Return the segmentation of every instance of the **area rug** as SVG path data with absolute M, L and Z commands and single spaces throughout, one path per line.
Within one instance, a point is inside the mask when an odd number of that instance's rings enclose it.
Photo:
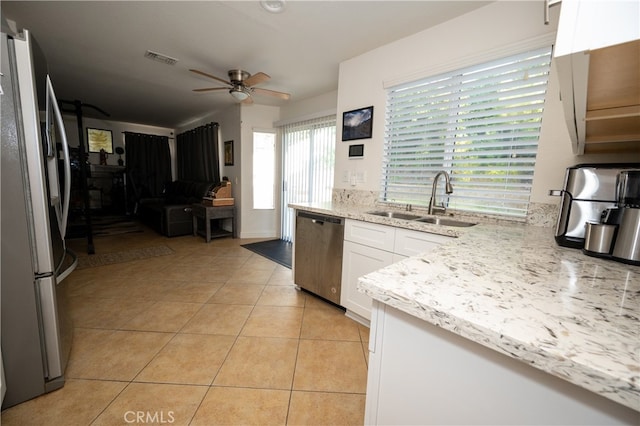
M 92 228 L 93 237 L 99 237 L 125 234 L 130 233 L 143 232 L 143 227 L 136 221 L 126 216 L 91 216 Z M 84 217 L 79 217 L 74 222 L 70 222 L 67 229 L 67 238 L 82 238 L 86 237 L 86 222 Z
M 292 266 L 292 243 L 278 239 L 276 240 L 272 240 L 242 245 L 245 248 L 290 269 Z
M 140 224 L 134 221 L 128 221 L 126 222 L 122 222 L 106 225 L 102 225 L 98 224 L 93 226 L 93 235 L 97 237 L 102 236 L 107 236 L 138 232 L 143 232 L 143 229 Z
M 166 246 L 153 246 L 142 248 L 129 250 L 110 253 L 98 254 L 78 257 L 78 265 L 76 269 L 95 267 L 144 259 L 154 257 L 169 255 L 175 253 L 172 249 Z

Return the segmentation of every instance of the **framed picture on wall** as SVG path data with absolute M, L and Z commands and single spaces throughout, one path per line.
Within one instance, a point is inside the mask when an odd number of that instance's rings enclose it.
M 111 130 L 107 130 L 91 128 L 87 128 L 87 136 L 89 152 L 95 153 L 99 153 L 103 149 L 108 154 L 113 154 L 113 145 L 112 134 Z
M 368 107 L 362 108 L 345 112 L 343 114 L 342 141 L 372 138 L 372 132 L 373 106 Z
M 234 157 L 233 140 L 229 140 L 231 141 L 225 141 L 224 144 L 224 165 L 227 166 L 233 166 L 234 164 Z

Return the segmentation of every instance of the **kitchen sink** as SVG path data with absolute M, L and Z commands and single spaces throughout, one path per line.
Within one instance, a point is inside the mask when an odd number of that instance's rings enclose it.
M 369 214 L 389 218 L 407 220 L 432 224 L 439 225 L 457 227 L 470 227 L 476 225 L 476 223 L 461 221 L 445 217 L 431 217 L 433 216 L 426 217 L 414 214 L 395 211 L 371 211 L 366 213 Z
M 413 220 L 420 219 L 421 216 L 413 214 L 399 212 L 391 211 L 373 211 L 367 213 L 369 214 L 384 217 L 407 220 Z
M 420 222 L 446 226 L 459 227 L 470 227 L 476 225 L 476 223 L 455 220 L 453 219 L 441 217 L 423 217 L 415 220 Z

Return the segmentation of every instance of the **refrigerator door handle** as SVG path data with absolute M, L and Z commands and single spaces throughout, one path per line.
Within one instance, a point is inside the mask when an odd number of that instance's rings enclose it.
M 46 156 L 48 159 L 55 158 L 56 154 L 54 146 L 52 139 L 51 119 L 49 106 L 51 103 L 51 97 L 49 88 L 50 82 L 49 77 L 47 74 L 46 83 L 46 90 L 45 88 L 46 102 L 45 127 L 44 136 L 46 139 Z
M 66 231 L 69 208 L 71 187 L 71 180 L 70 159 L 68 141 L 67 142 L 66 132 L 61 114 L 49 75 L 46 76 L 47 89 L 47 95 L 51 100 L 50 104 L 53 108 L 61 137 L 64 159 L 64 191 L 62 199 L 62 218 L 60 219 L 61 223 L 59 225 L 61 234 L 63 241 L 66 235 Z M 52 149 L 49 133 L 49 127 L 47 124 L 47 137 L 49 140 L 50 149 Z M 48 121 L 49 114 L 47 114 L 47 119 Z

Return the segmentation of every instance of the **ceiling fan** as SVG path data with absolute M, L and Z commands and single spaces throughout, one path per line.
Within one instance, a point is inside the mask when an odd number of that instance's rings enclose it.
M 223 79 L 207 73 L 194 69 L 190 69 L 191 72 L 213 79 L 224 84 L 228 87 L 217 87 L 197 89 L 192 90 L 196 92 L 200 92 L 222 90 L 227 90 L 238 102 L 249 103 L 253 103 L 252 96 L 253 93 L 277 97 L 281 99 L 288 100 L 291 96 L 287 93 L 272 90 L 252 87 L 269 80 L 271 77 L 261 71 L 253 75 L 241 69 L 228 70 L 229 81 Z

